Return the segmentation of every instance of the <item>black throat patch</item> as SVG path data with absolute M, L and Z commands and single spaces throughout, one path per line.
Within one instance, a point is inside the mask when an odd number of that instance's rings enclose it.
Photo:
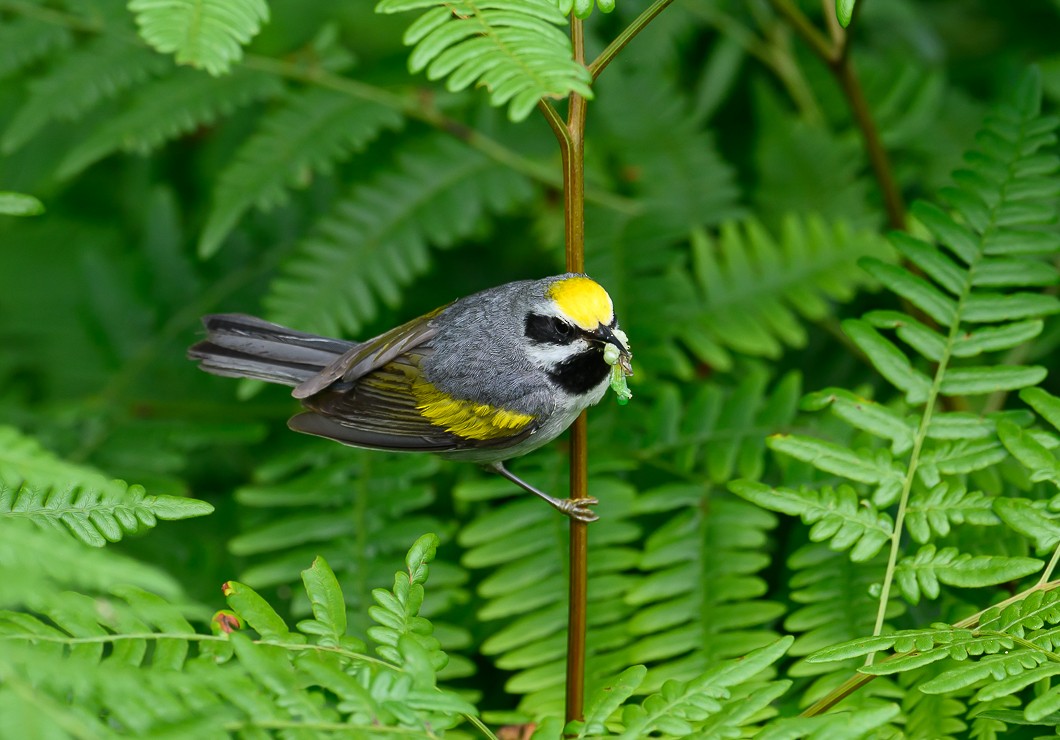
M 600 384 L 610 372 L 610 368 L 605 361 L 603 355 L 603 346 L 593 343 L 588 350 L 564 360 L 548 372 L 549 377 L 562 389 L 573 395 L 580 395 L 588 392 Z

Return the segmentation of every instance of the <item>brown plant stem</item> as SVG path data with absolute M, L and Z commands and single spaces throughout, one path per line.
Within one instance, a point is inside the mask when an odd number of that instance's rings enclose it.
M 854 69 L 850 55 L 850 32 L 854 25 L 856 16 L 847 29 L 831 28 L 831 38 L 820 31 L 791 0 L 770 0 L 777 13 L 785 19 L 818 57 L 824 62 L 840 87 L 846 99 L 856 126 L 861 134 L 867 155 L 883 200 L 889 226 L 896 229 L 904 229 L 906 222 L 904 201 L 896 183 L 891 165 L 863 91 L 860 80 Z M 862 3 L 854 7 L 858 10 Z
M 571 518 L 569 526 L 569 601 L 565 716 L 566 722 L 583 719 L 587 618 L 587 572 L 588 524 Z M 563 161 L 564 175 L 566 267 L 569 272 L 584 272 L 584 143 L 586 100 L 575 92 L 570 97 Z M 582 411 L 572 427 L 570 434 L 570 498 L 588 498 L 586 412 Z M 584 64 L 584 28 L 581 20 L 571 17 L 571 35 L 575 61 Z

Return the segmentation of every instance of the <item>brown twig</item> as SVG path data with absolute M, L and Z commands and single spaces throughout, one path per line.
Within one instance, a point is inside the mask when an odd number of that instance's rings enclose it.
M 882 196 L 889 226 L 896 229 L 904 229 L 906 223 L 904 202 L 894 177 L 891 165 L 863 91 L 860 80 L 854 69 L 850 54 L 850 32 L 856 22 L 856 14 L 847 30 L 832 26 L 829 36 L 820 31 L 791 0 L 770 0 L 773 7 L 826 65 L 843 92 L 855 123 L 861 134 L 869 161 Z M 855 14 L 861 6 L 863 2 L 855 5 Z

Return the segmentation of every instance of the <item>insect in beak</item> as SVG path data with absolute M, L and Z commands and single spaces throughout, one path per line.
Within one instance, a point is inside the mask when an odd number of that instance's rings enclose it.
M 626 377 L 633 374 L 631 363 L 632 355 L 628 345 L 628 340 L 624 332 L 619 329 L 614 329 L 602 324 L 589 335 L 594 339 L 606 345 L 611 345 L 617 348 L 619 354 L 617 363 Z

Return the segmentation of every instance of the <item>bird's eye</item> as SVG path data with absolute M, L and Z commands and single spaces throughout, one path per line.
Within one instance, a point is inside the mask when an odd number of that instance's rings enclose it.
M 554 330 L 557 335 L 562 338 L 567 338 L 572 334 L 573 329 L 568 323 L 557 317 L 554 317 L 552 321 Z

